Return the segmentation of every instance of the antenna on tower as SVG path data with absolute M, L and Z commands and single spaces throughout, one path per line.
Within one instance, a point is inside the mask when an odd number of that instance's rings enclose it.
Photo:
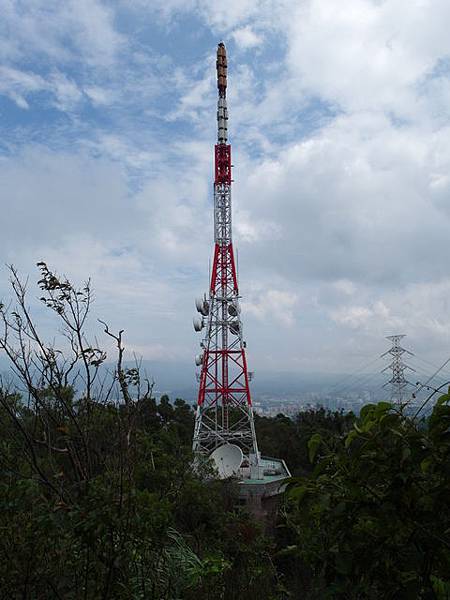
M 391 348 L 380 356 L 382 358 L 389 355 L 393 358 L 390 364 L 382 370 L 382 374 L 390 369 L 392 373 L 391 379 L 382 386 L 385 387 L 390 386 L 391 391 L 390 400 L 393 403 L 400 405 L 402 404 L 407 386 L 413 384 L 405 378 L 405 370 L 416 371 L 404 362 L 403 357 L 406 354 L 410 356 L 414 356 L 414 354 L 401 346 L 400 342 L 405 337 L 405 334 L 388 336 L 385 338 L 390 340 L 392 344 Z

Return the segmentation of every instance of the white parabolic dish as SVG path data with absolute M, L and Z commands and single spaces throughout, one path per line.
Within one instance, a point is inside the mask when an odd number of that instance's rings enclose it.
M 238 471 L 243 459 L 243 454 L 241 448 L 234 444 L 225 444 L 215 449 L 211 454 L 209 458 L 211 459 L 218 473 L 220 479 L 225 479 L 234 475 L 237 474 Z

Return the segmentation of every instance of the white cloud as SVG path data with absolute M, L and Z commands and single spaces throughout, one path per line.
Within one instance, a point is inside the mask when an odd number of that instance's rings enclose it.
M 244 205 L 249 223 L 270 222 L 279 234 L 273 243 L 243 236 L 241 243 L 251 242 L 245 248 L 254 260 L 263 258 L 266 266 L 297 280 L 313 278 L 317 280 L 358 279 L 376 285 L 397 285 L 410 280 L 426 280 L 447 273 L 446 251 L 449 214 L 444 207 L 439 193 L 430 185 L 430 177 L 445 176 L 449 167 L 447 145 L 439 134 L 439 143 L 443 148 L 437 161 L 434 150 L 435 138 L 428 132 L 413 128 L 397 129 L 386 118 L 354 116 L 340 117 L 314 137 L 283 149 L 274 159 L 266 159 L 256 166 L 254 161 L 238 168 L 250 174 L 237 180 L 235 194 L 240 210 Z M 295 256 L 295 270 L 291 269 Z
M 97 0 L 70 0 L 64 3 L 53 0 L 33 0 L 24 7 L 16 0 L 2 0 L 2 17 L 0 28 L 2 41 L 0 48 L 4 59 L 11 60 L 26 59 L 32 56 L 39 58 L 44 56 L 61 63 L 71 60 L 86 61 L 90 66 L 109 66 L 115 59 L 124 42 L 124 38 L 114 29 L 114 11 Z
M 263 41 L 261 36 L 255 33 L 249 25 L 245 27 L 239 28 L 233 31 L 232 36 L 238 46 L 245 49 L 253 48 L 260 45 Z
M 114 100 L 115 93 L 110 90 L 107 90 L 99 86 L 92 85 L 84 88 L 84 92 L 90 99 L 94 105 L 105 106 L 111 104 Z
M 34 108 L 38 97 L 73 117 L 73 128 L 63 129 L 54 145 L 74 144 L 71 151 L 14 148 L 16 155 L 0 161 L 0 182 L 11 204 L 10 228 L 0 245 L 4 257 L 30 270 L 29 264 L 42 257 L 81 277 L 92 273 L 98 293 L 98 308 L 130 329 L 131 342 L 150 356 L 187 357 L 196 350 L 190 322 L 192 299 L 206 285 L 208 260 L 212 245 L 211 173 L 215 125 L 214 45 L 209 49 L 211 34 L 228 42 L 230 67 L 230 133 L 234 157 L 234 232 L 239 251 L 244 324 L 255 367 L 339 369 L 379 351 L 379 341 L 388 333 L 408 333 L 411 344 L 431 353 L 446 352 L 450 339 L 448 320 L 448 232 L 450 224 L 449 40 L 446 29 L 450 7 L 444 0 L 410 2 L 406 12 L 403 0 L 349 0 L 344 8 L 333 0 L 287 2 L 233 0 L 223 7 L 200 0 L 106 4 L 95 2 L 44 3 L 35 0 L 22 15 L 18 3 L 4 0 L 0 91 L 23 108 Z M 191 70 L 170 47 L 142 34 L 148 20 L 164 35 L 185 35 L 186 16 L 204 24 L 190 34 Z M 87 106 L 103 118 L 86 122 L 81 110 Z M 52 122 L 39 131 L 44 145 L 54 132 Z M 30 130 L 21 131 L 21 144 L 26 147 Z M 18 247 L 13 231 L 20 231 L 24 242 Z M 120 28 L 120 15 L 126 14 L 126 27 Z
M 243 310 L 250 315 L 254 316 L 259 320 L 265 322 L 267 327 L 273 326 L 274 323 L 280 323 L 287 327 L 294 325 L 296 321 L 294 311 L 298 301 L 297 294 L 288 291 L 273 289 L 258 288 L 251 295 L 251 299 L 243 301 Z
M 383 302 L 379 300 L 370 306 L 347 306 L 338 309 L 331 312 L 331 318 L 339 324 L 343 325 L 347 325 L 355 329 L 362 328 L 368 328 L 374 320 L 381 321 L 383 327 L 398 327 L 402 325 L 401 319 L 397 318 L 392 318 L 389 310 Z
M 47 89 L 47 83 L 41 76 L 4 66 L 0 66 L 0 94 L 7 96 L 17 104 L 21 108 L 28 109 L 29 105 L 25 97 L 30 94 L 45 90 Z
M 193 353 L 190 311 L 192 301 L 199 286 L 195 276 L 186 277 L 183 263 L 189 268 L 196 260 L 207 268 L 207 257 L 197 255 L 196 246 L 199 238 L 191 233 L 196 228 L 189 210 L 177 195 L 176 187 L 157 190 L 156 186 L 144 190 L 137 196 L 128 193 L 124 170 L 108 159 L 93 159 L 87 154 L 49 152 L 40 146 L 0 162 L 0 188 L 8 191 L 4 199 L 9 208 L 8 227 L 0 241 L 0 250 L 5 263 L 13 263 L 25 275 L 31 274 L 31 283 L 38 278 L 34 266 L 37 261 L 44 260 L 53 268 L 79 283 L 91 277 L 95 294 L 92 328 L 97 334 L 99 327 L 94 323 L 97 316 L 109 322 L 114 329 L 125 328 L 127 349 L 146 352 L 144 358 L 179 359 Z M 5 268 L 1 268 L 0 297 L 7 298 L 9 294 Z M 174 251 L 167 247 L 166 235 L 172 235 L 175 240 Z M 179 315 L 184 312 L 187 321 L 180 327 Z M 31 295 L 38 293 L 30 282 Z
M 403 0 L 375 3 L 369 0 L 348 0 L 344 8 L 331 0 L 313 0 L 308 3 L 300 4 L 290 20 L 288 66 L 299 85 L 307 88 L 311 93 L 340 104 L 344 110 L 377 110 L 391 111 L 402 117 L 413 118 L 420 109 L 421 104 L 416 87 L 434 68 L 438 59 L 449 54 L 450 44 L 444 24 L 450 16 L 450 7 L 446 1 L 430 2 L 411 2 L 406 12 Z
M 46 78 L 36 74 L 4 66 L 0 68 L 0 94 L 7 96 L 15 102 L 20 108 L 27 109 L 30 107 L 29 100 L 35 94 L 44 92 L 52 95 L 52 101 L 55 107 L 64 112 L 72 110 L 82 99 L 82 94 L 77 85 L 63 73 L 56 71 L 53 72 Z
M 82 93 L 75 82 L 68 78 L 65 74 L 58 72 L 53 72 L 50 77 L 50 87 L 55 96 L 55 104 L 58 109 L 64 111 L 71 111 L 82 99 Z
M 356 287 L 353 282 L 346 279 L 341 279 L 336 281 L 333 285 L 337 291 L 341 292 L 347 296 L 351 296 L 355 294 L 356 288 Z
M 250 243 L 271 240 L 280 240 L 282 236 L 282 230 L 280 225 L 275 223 L 272 221 L 266 221 L 259 219 L 257 215 L 251 214 L 245 210 L 235 210 L 235 231 L 241 241 Z

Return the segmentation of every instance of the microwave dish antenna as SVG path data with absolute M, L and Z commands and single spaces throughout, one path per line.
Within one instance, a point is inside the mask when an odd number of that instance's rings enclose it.
M 214 450 L 209 457 L 211 459 L 220 479 L 226 479 L 237 474 L 243 460 L 243 453 L 240 447 L 234 444 L 223 444 Z

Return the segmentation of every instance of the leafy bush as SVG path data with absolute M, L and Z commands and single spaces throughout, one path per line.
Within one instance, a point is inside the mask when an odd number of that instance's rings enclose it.
M 317 434 L 310 439 L 310 458 L 316 463 L 313 475 L 309 478 L 299 478 L 290 485 L 288 521 L 296 533 L 296 544 L 289 551 L 302 560 L 310 573 L 310 598 L 406 599 L 413 598 L 448 598 L 450 591 L 450 515 L 449 511 L 450 483 L 450 417 L 449 396 L 445 395 L 438 400 L 426 428 L 418 426 L 413 419 L 407 417 L 387 402 L 365 406 L 350 432 L 344 437 L 338 447 L 330 448 L 326 439 Z

